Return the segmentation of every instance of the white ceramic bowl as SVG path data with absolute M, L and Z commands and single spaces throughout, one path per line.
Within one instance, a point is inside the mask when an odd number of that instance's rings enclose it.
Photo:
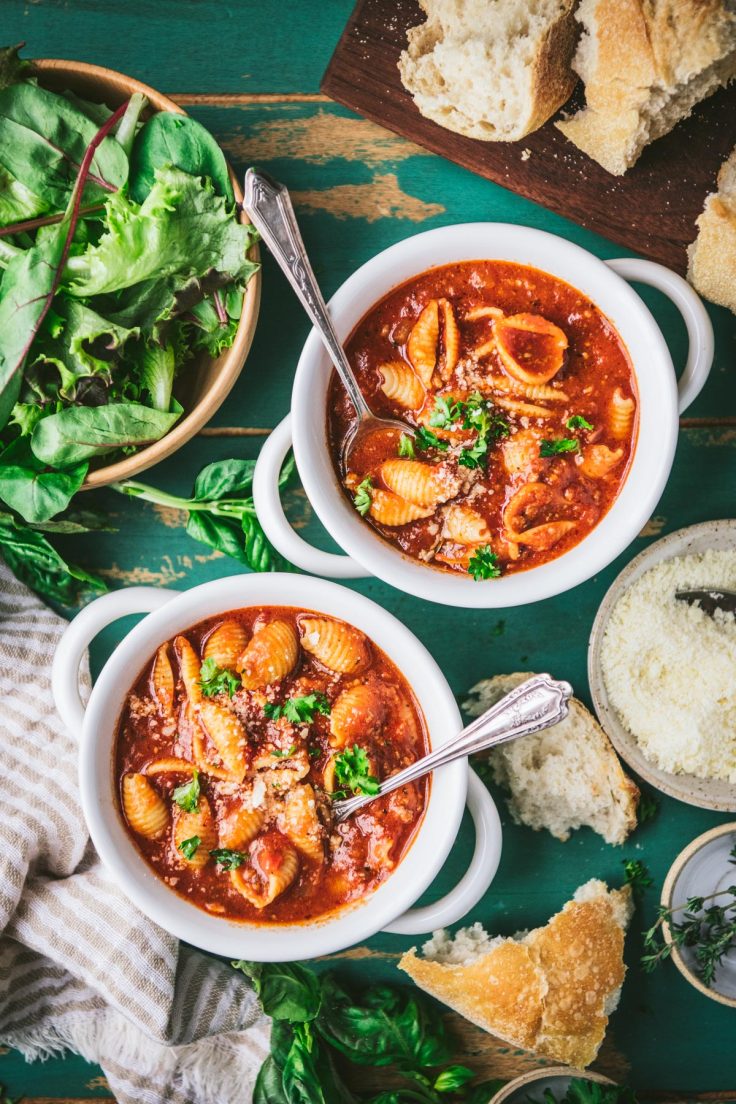
M 684 910 L 679 907 L 693 897 L 705 897 L 736 884 L 736 867 L 730 857 L 736 841 L 736 822 L 720 825 L 696 838 L 678 855 L 668 873 L 662 889 L 661 903 L 664 908 L 675 909 L 673 916 L 675 923 L 682 922 Z M 697 964 L 692 948 L 673 947 L 672 958 L 679 971 L 701 993 L 722 1004 L 736 1009 L 736 948 L 726 954 L 717 970 L 712 987 L 706 986 L 697 975 Z M 663 933 L 666 940 L 671 943 L 670 926 L 665 923 Z M 729 899 L 723 896 L 705 904 L 723 904 Z
M 172 891 L 153 873 L 129 837 L 118 810 L 113 755 L 117 724 L 127 693 L 160 644 L 206 618 L 238 608 L 267 605 L 302 607 L 346 620 L 363 631 L 395 662 L 413 689 L 425 717 L 431 748 L 436 748 L 458 733 L 462 724 L 454 696 L 432 656 L 407 628 L 375 603 L 334 583 L 290 574 L 250 575 L 220 579 L 181 593 L 143 586 L 108 594 L 87 606 L 68 627 L 56 655 L 52 675 L 55 703 L 65 723 L 80 739 L 80 784 L 82 805 L 93 843 L 110 873 L 135 905 L 167 931 L 200 948 L 223 955 L 269 961 L 301 959 L 338 951 L 383 930 L 416 935 L 456 921 L 478 902 L 494 876 L 500 858 L 501 829 L 497 811 L 485 787 L 462 759 L 434 772 L 427 807 L 411 847 L 395 871 L 372 895 L 322 920 L 303 925 L 238 923 L 208 914 Z M 410 908 L 438 874 L 457 836 L 466 800 L 476 825 L 476 847 L 468 871 L 446 897 L 424 908 Z M 79 696 L 78 671 L 89 643 L 100 630 L 118 618 L 135 613 L 149 614 L 119 644 L 102 669 L 85 710 Z
M 736 520 L 723 519 L 703 523 L 678 530 L 655 542 L 634 558 L 617 577 L 607 592 L 600 606 L 591 630 L 588 652 L 588 677 L 591 695 L 598 719 L 619 755 L 643 778 L 659 790 L 676 799 L 695 806 L 722 811 L 736 811 L 736 786 L 724 780 L 701 778 L 688 773 L 675 774 L 664 771 L 646 758 L 635 736 L 626 728 L 609 700 L 601 665 L 601 652 L 608 622 L 614 607 L 624 592 L 652 567 L 671 558 L 704 552 L 709 549 L 732 549 L 736 543 Z
M 589 1070 L 582 1071 L 562 1066 L 553 1066 L 532 1070 L 509 1081 L 491 1098 L 489 1104 L 545 1104 L 545 1092 L 549 1091 L 557 1101 L 563 1099 L 573 1079 L 580 1079 L 584 1081 L 608 1085 L 615 1084 L 609 1078 Z
M 476 223 L 434 229 L 397 243 L 360 267 L 333 296 L 328 307 L 339 337 L 345 341 L 370 308 L 398 285 L 434 266 L 465 260 L 500 259 L 530 265 L 561 278 L 587 295 L 613 323 L 629 351 L 638 384 L 640 424 L 635 454 L 626 482 L 612 508 L 584 540 L 554 561 L 517 574 L 482 583 L 419 563 L 382 539 L 355 511 L 336 478 L 326 439 L 326 396 L 332 368 L 316 331 L 311 332 L 297 365 L 290 417 L 275 430 L 261 451 L 254 481 L 254 497 L 260 519 L 272 543 L 291 561 L 311 573 L 341 578 L 375 575 L 397 588 L 421 598 L 459 607 L 509 607 L 543 599 L 582 583 L 611 562 L 639 532 L 653 511 L 666 483 L 673 460 L 678 430 L 678 414 L 692 402 L 708 377 L 713 355 L 713 331 L 702 301 L 683 279 L 664 267 L 645 260 L 623 259 L 605 262 L 569 241 L 539 230 L 500 223 Z M 278 471 L 292 439 L 298 470 L 309 499 L 319 519 L 348 557 L 315 550 L 294 532 L 286 521 L 278 496 Z M 689 334 L 689 357 L 678 386 L 666 342 L 654 318 L 626 279 L 653 285 L 670 297 L 682 312 Z

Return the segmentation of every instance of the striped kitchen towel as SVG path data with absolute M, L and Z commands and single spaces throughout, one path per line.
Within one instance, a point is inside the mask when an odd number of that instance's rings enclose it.
M 102 1067 L 116 1099 L 127 1104 L 248 1104 L 256 1073 L 268 1050 L 269 1027 L 246 980 L 227 966 L 189 949 L 137 912 L 108 878 L 89 841 L 79 802 L 75 734 L 65 731 L 54 709 L 49 668 L 65 624 L 0 565 L 0 808 L 0 1044 L 19 1049 L 30 1060 L 73 1050 Z

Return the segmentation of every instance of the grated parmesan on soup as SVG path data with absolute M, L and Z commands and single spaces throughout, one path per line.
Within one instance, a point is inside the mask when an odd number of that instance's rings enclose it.
M 714 550 L 665 560 L 645 573 L 618 600 L 609 619 L 601 649 L 601 665 L 609 700 L 649 761 L 665 771 L 736 783 L 736 617 L 721 611 L 712 619 L 699 608 L 675 599 L 676 589 L 736 589 L 736 550 Z

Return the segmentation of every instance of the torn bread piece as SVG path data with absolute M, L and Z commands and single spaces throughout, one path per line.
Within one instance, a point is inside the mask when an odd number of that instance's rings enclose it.
M 706 200 L 703 212 L 697 220 L 698 236 L 688 249 L 688 278 L 695 288 L 708 300 L 736 311 L 736 147 L 722 166 L 718 176 L 718 191 L 709 195 Z
M 727 0 L 581 0 L 575 16 L 584 28 L 572 64 L 585 84 L 586 107 L 572 117 L 555 124 L 571 141 L 613 175 L 622 175 L 635 163 L 646 145 L 668 132 L 700 102 L 736 76 L 736 8 Z
M 538 830 L 545 828 L 557 838 L 565 842 L 573 830 L 587 825 L 611 844 L 622 844 L 636 826 L 639 789 L 625 773 L 607 736 L 596 720 L 580 701 L 571 699 L 567 718 L 555 726 L 510 742 L 486 753 L 494 781 L 509 792 L 508 806 L 514 821 Z M 478 716 L 531 676 L 527 673 L 515 673 L 484 680 L 472 688 L 463 709 L 471 716 Z
M 633 911 L 630 887 L 609 891 L 603 881 L 592 879 L 577 890 L 572 900 L 544 926 L 515 938 L 489 937 L 479 923 L 458 932 L 454 939 L 440 931 L 423 947 L 424 958 L 417 957 L 415 948 L 403 956 L 398 964 L 419 986 L 474 1023 L 509 1044 L 582 1070 L 594 1060 L 605 1035 L 609 1017 L 617 1006 L 626 970 L 623 960 L 624 935 Z
M 422 115 L 448 129 L 469 137 L 489 141 L 514 141 L 536 130 L 567 100 L 577 80 L 570 67 L 576 32 L 573 15 L 576 0 L 419 0 L 428 20 L 408 31 L 408 45 L 398 64 L 402 81 Z

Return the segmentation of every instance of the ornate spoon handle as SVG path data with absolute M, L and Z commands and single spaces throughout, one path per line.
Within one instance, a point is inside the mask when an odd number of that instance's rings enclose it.
M 572 689 L 568 682 L 554 680 L 546 673 L 531 678 L 513 690 L 458 734 L 455 738 L 381 783 L 378 793 L 371 795 L 361 795 L 333 803 L 333 811 L 336 821 L 340 822 L 378 797 L 389 793 L 452 761 L 554 725 L 567 716 Z
M 287 278 L 319 333 L 334 365 L 348 393 L 350 400 L 360 417 L 371 415 L 334 328 L 307 254 L 299 229 L 287 188 L 263 172 L 250 168 L 246 173 L 244 185 L 244 207 L 249 217 Z

